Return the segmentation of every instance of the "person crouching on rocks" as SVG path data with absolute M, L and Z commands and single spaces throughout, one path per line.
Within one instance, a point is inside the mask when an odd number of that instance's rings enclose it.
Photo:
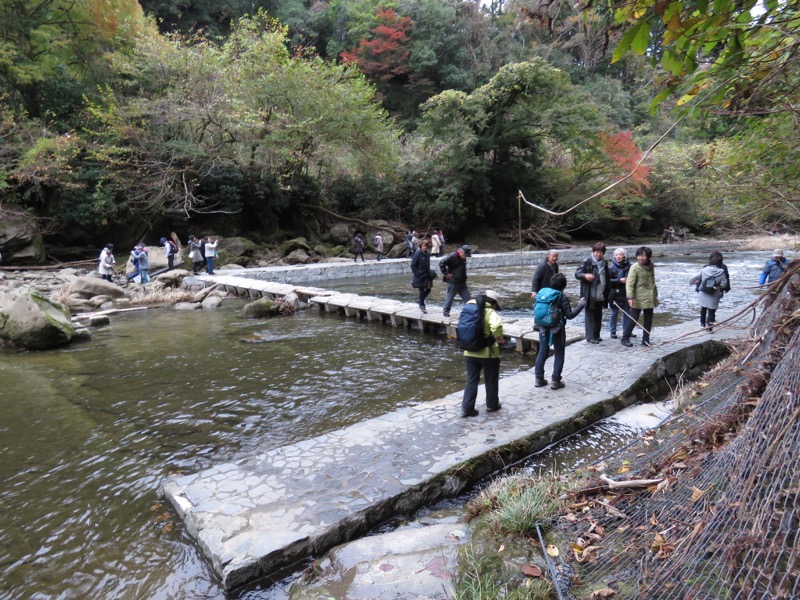
M 560 313 L 557 325 L 551 328 L 539 326 L 539 348 L 534 368 L 535 374 L 535 387 L 541 387 L 546 386 L 548 382 L 544 375 L 545 364 L 549 354 L 549 348 L 552 344 L 554 360 L 551 383 L 551 389 L 560 389 L 566 387 L 561 377 L 564 364 L 566 340 L 565 326 L 568 319 L 573 319 L 582 311 L 586 304 L 585 298 L 581 298 L 574 312 L 569 299 L 563 292 L 568 284 L 565 274 L 557 273 L 550 278 L 549 288 L 560 293 L 560 298 L 556 298 L 557 306 Z

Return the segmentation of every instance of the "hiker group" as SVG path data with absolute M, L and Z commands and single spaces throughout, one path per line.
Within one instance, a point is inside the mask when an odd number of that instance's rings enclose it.
M 187 244 L 189 250 L 188 257 L 192 264 L 193 275 L 198 275 L 201 269 L 205 268 L 207 274 L 214 275 L 214 260 L 217 255 L 218 240 L 210 236 L 199 239 L 190 234 Z M 136 244 L 130 252 L 130 263 L 131 267 L 125 275 L 125 282 L 129 284 L 135 282 L 146 284 L 150 281 L 150 268 L 151 262 L 150 249 L 142 242 Z M 116 270 L 116 260 L 113 252 L 115 244 L 109 243 L 101 251 L 98 261 L 98 272 L 103 279 L 112 282 L 117 275 Z M 163 248 L 167 266 L 158 273 L 175 269 L 177 259 L 179 264 L 183 262 L 178 244 L 174 241 L 165 237 L 161 237 L 158 244 Z
M 605 259 L 606 245 L 599 241 L 592 248 L 591 254 L 580 261 L 574 276 L 580 283 L 580 299 L 574 309 L 565 293 L 567 278 L 559 270 L 557 250 L 550 250 L 534 271 L 531 289 L 535 325 L 539 333 L 539 345 L 534 370 L 534 387 L 550 386 L 554 391 L 565 387 L 562 377 L 566 342 L 565 326 L 568 320 L 573 319 L 585 309 L 584 330 L 586 343 L 601 344 L 603 309 L 609 308 L 608 335 L 628 348 L 633 346 L 634 330 L 637 326 L 641 329 L 641 345 L 646 348 L 651 346 L 654 310 L 659 304 L 652 249 L 643 245 L 635 251 L 636 263 L 631 263 L 624 248 L 615 249 L 611 261 Z M 461 409 L 461 417 L 472 417 L 480 414 L 475 407 L 476 390 L 481 368 L 485 371 L 487 412 L 493 412 L 500 409 L 498 392 L 499 350 L 503 337 L 502 320 L 495 314 L 500 308 L 500 299 L 496 292 L 489 290 L 464 305 L 457 333 L 465 355 L 467 378 Z M 716 323 L 716 311 L 723 296 L 731 290 L 731 280 L 721 252 L 715 250 L 710 253 L 707 264 L 687 280 L 697 294 L 701 329 L 712 332 Z M 772 259 L 765 264 L 758 285 L 770 284 L 780 278 L 786 271 L 788 263 L 781 250 L 774 250 Z M 485 315 L 480 327 L 482 335 L 474 334 L 475 313 Z M 550 382 L 545 378 L 545 365 L 550 356 L 554 358 Z M 474 350 L 484 344 L 486 348 L 477 356 Z M 618 324 L 622 333 L 618 337 Z

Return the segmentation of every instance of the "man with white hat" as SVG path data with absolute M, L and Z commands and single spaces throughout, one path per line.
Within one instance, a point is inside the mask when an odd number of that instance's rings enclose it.
M 773 250 L 773 258 L 766 262 L 760 276 L 759 285 L 769 284 L 781 277 L 786 270 L 788 261 L 784 256 L 784 252 L 780 249 Z

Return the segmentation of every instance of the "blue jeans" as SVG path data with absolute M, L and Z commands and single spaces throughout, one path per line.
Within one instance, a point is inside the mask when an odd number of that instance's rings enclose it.
M 148 283 L 150 281 L 149 274 L 149 269 L 141 269 L 139 272 L 141 278 L 140 280 L 142 284 Z
M 483 369 L 486 392 L 486 408 L 492 410 L 500 407 L 499 396 L 499 380 L 500 358 L 487 358 L 465 357 L 467 379 L 461 407 L 462 414 L 467 414 L 474 409 L 479 385 L 481 371 Z
M 551 333 L 549 329 L 541 329 L 539 333 L 539 348 L 534 369 L 536 379 L 541 380 L 545 378 L 544 375 L 545 364 L 549 354 L 549 347 L 552 342 L 554 350 L 553 354 L 554 358 L 552 377 L 552 381 L 560 381 L 564 364 L 566 335 L 564 327 L 561 327 L 558 331 Z
M 213 274 L 213 266 L 214 258 L 210 256 L 206 256 L 207 270 L 207 274 Z
M 377 251 L 376 254 L 376 259 L 377 261 L 381 261 L 382 257 L 382 253 L 379 251 Z
M 444 305 L 443 312 L 446 316 L 450 311 L 456 294 L 459 293 L 464 303 L 468 302 L 472 298 L 466 284 L 458 284 L 448 283 Z

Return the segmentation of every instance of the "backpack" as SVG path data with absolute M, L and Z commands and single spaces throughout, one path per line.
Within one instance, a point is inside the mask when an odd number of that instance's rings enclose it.
M 175 243 L 171 240 L 167 240 L 168 246 L 169 244 L 170 251 L 168 255 L 173 255 L 173 256 L 177 254 L 177 247 Z
M 543 328 L 554 328 L 562 325 L 562 315 L 561 306 L 562 292 L 551 288 L 542 288 L 536 295 L 533 311 L 534 313 L 534 324 Z
M 481 295 L 476 296 L 476 303 L 466 303 L 460 315 L 457 328 L 457 335 L 459 343 L 462 349 L 466 351 L 475 352 L 480 351 L 496 342 L 493 335 L 486 336 L 484 328 L 485 316 L 485 298 Z
M 714 277 L 705 277 L 701 282 L 699 287 L 699 291 L 704 293 L 713 294 L 717 291 L 719 287 L 718 283 Z

